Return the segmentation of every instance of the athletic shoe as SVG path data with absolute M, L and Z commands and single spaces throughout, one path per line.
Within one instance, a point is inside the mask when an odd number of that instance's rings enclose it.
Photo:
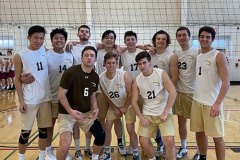
M 183 156 L 187 154 L 188 150 L 185 148 L 180 147 L 178 152 L 177 153 L 177 158 L 179 159 L 183 157 Z
M 126 150 L 123 144 L 121 143 L 119 143 L 118 146 L 119 153 L 122 155 L 126 155 L 126 153 L 127 155 Z
M 200 154 L 196 153 L 193 157 L 192 160 L 200 160 Z
M 54 156 L 53 150 L 46 150 L 45 154 L 46 152 L 46 155 L 45 160 L 57 160 L 55 154 Z
M 108 153 L 105 152 L 101 155 L 100 160 L 111 160 L 111 157 L 110 152 Z
M 133 160 L 139 160 L 139 155 L 137 154 L 133 154 Z
M 161 146 L 157 146 L 157 151 L 156 149 L 155 156 L 158 157 L 159 157 L 164 154 L 164 145 L 159 145 Z
M 92 152 L 91 149 L 85 149 L 84 151 L 84 155 L 85 153 L 91 160 L 92 156 Z
M 72 160 L 72 157 L 69 153 L 69 151 L 66 158 L 66 160 Z
M 83 160 L 83 158 L 80 150 L 78 150 L 75 152 L 75 156 L 76 160 Z

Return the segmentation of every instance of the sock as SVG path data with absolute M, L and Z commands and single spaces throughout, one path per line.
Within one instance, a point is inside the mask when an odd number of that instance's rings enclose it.
M 45 158 L 45 151 L 43 149 L 43 151 L 39 149 L 39 160 L 44 160 Z
M 133 155 L 139 155 L 138 148 L 134 149 L 133 150 Z
M 52 149 L 51 145 L 50 147 L 49 145 L 47 148 L 46 146 L 46 151 L 51 151 Z
M 196 152 L 198 154 L 200 154 L 198 146 Z
M 91 138 L 90 140 L 90 138 L 86 138 L 86 144 L 85 148 L 86 150 L 90 149 Z
M 20 154 L 19 152 L 19 160 L 24 160 L 25 158 L 25 154 Z
M 181 148 L 182 148 L 186 149 L 186 145 L 187 147 L 186 142 L 186 138 L 185 140 L 181 140 Z
M 118 139 L 118 146 L 121 142 L 122 145 L 122 138 Z
M 94 154 L 92 154 L 92 160 L 98 160 L 99 156 L 100 155 Z
M 156 160 L 156 157 L 152 158 L 150 159 L 149 157 L 149 160 Z
M 206 160 L 206 155 L 200 155 L 200 160 Z
M 74 139 L 75 149 L 76 151 L 80 150 L 80 146 L 79 139 Z

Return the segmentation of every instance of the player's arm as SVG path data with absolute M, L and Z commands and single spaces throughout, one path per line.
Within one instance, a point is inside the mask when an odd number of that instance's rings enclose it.
M 120 109 L 122 113 L 126 113 L 129 106 L 130 106 L 131 102 L 131 94 L 132 80 L 131 76 L 127 73 L 129 72 L 125 72 L 124 76 L 124 80 L 127 92 L 127 98 L 125 103 L 123 107 L 120 108 Z
M 216 59 L 216 64 L 218 69 L 219 75 L 222 81 L 222 83 L 219 94 L 215 102 L 211 108 L 210 112 L 210 116 L 213 117 L 215 117 L 219 115 L 220 111 L 220 106 L 224 99 L 228 91 L 230 85 L 229 74 L 227 67 L 227 62 L 224 53 L 221 52 L 217 54 Z
M 131 92 L 132 90 L 131 95 L 131 104 L 136 114 L 139 118 L 139 119 L 143 119 L 144 118 L 141 112 L 137 102 L 138 101 L 139 91 L 137 85 L 136 80 L 135 80 L 132 85 Z
M 170 79 L 174 85 L 175 86 L 177 84 L 179 77 L 178 60 L 178 58 L 176 54 L 174 54 L 170 57 L 169 64 L 169 75 Z
M 98 115 L 99 111 L 98 104 L 97 106 L 96 92 L 94 92 L 91 96 L 91 105 L 92 113 L 89 117 L 89 118 L 94 119 L 96 119 Z
M 2 58 L 0 58 L 0 68 L 2 73 L 5 73 L 3 71 L 3 67 L 4 67 Z
M 126 47 L 122 47 L 118 46 L 120 45 L 114 44 L 113 48 L 115 49 L 118 55 L 120 55 L 127 50 Z M 104 44 L 102 43 L 95 42 L 95 45 L 97 50 L 102 49 L 104 49 Z
M 23 113 L 27 111 L 27 109 L 23 96 L 22 85 L 22 81 L 21 83 L 20 79 L 22 72 L 22 61 L 20 56 L 17 52 L 17 55 L 16 53 L 14 57 L 15 73 L 15 82 L 16 90 L 18 95 L 19 103 L 20 103 L 19 105 L 19 109 L 21 113 Z
M 168 93 L 168 97 L 166 105 L 164 109 L 164 110 L 160 116 L 161 120 L 163 120 L 164 121 L 167 117 L 169 111 L 172 107 L 175 101 L 177 93 L 176 92 L 175 87 L 170 79 L 168 75 L 164 70 L 162 73 L 162 79 L 164 87 L 167 91 Z
M 136 49 L 137 48 L 144 50 L 148 50 L 150 54 L 155 54 L 156 52 L 156 47 L 155 49 L 152 45 L 148 44 L 142 44 L 140 45 L 136 45 Z

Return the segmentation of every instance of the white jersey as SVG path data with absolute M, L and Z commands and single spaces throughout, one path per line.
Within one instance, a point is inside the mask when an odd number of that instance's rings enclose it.
M 205 105 L 212 106 L 215 102 L 219 94 L 222 82 L 219 75 L 218 69 L 216 63 L 216 58 L 217 54 L 221 51 L 215 50 L 217 49 L 212 49 L 212 50 L 206 53 L 202 54 L 202 53 L 197 56 L 196 71 L 196 84 L 195 91 L 193 97 L 193 99 Z
M 162 113 L 166 105 L 168 97 L 167 95 L 167 91 L 165 89 L 163 85 L 162 78 L 162 74 L 163 70 L 159 68 L 153 68 L 153 73 L 149 76 L 148 77 L 144 76 L 141 72 L 136 78 L 136 81 L 140 94 L 142 97 L 144 101 L 143 108 L 143 114 L 147 115 L 158 116 Z M 169 109 L 169 113 L 172 113 L 171 109 L 170 111 Z
M 19 54 L 21 58 L 23 67 L 22 66 L 22 70 L 23 74 L 30 73 L 35 79 L 36 80 L 29 84 L 22 84 L 23 96 L 24 100 L 26 104 L 39 104 L 43 102 L 49 101 L 51 100 L 51 96 L 48 71 L 48 66 L 45 48 L 43 46 L 39 49 L 34 51 L 27 48 L 28 49 L 21 50 Z
M 104 56 L 105 56 L 107 52 L 106 53 L 105 49 L 101 49 L 97 51 L 97 56 L 96 69 L 96 73 L 99 75 L 105 71 L 106 71 L 106 69 L 104 65 Z M 115 53 L 116 53 L 115 49 L 114 48 L 112 52 Z M 117 68 L 119 68 L 118 65 Z
M 87 46 L 93 46 L 96 50 L 96 46 L 95 43 L 92 43 L 88 42 L 88 43 L 84 45 L 78 44 L 74 46 L 73 47 L 71 51 L 72 54 L 74 58 L 74 65 L 82 64 L 81 63 L 81 57 L 83 56 L 81 56 L 83 49 Z
M 127 91 L 124 79 L 124 75 L 126 72 L 120 69 L 117 69 L 116 72 L 116 74 L 113 79 L 108 79 L 106 76 L 106 71 L 103 72 L 99 77 L 100 84 L 102 89 L 105 94 L 113 103 L 116 107 L 120 107 L 124 106 L 125 103 L 127 99 Z
M 193 93 L 195 88 L 196 72 L 196 60 L 198 53 L 198 49 L 194 47 L 191 47 L 191 48 L 185 51 L 179 50 L 175 51 L 176 56 L 177 54 L 178 60 L 179 78 L 179 79 L 176 85 L 176 90 L 180 92 L 187 93 Z
M 61 54 L 55 52 L 51 49 L 52 50 L 48 50 L 46 55 L 47 55 L 48 64 L 48 68 L 50 85 L 51 92 L 52 98 L 52 103 L 58 103 L 58 94 L 59 84 L 64 71 L 73 65 L 73 57 L 71 53 L 67 53 L 65 52 Z
M 138 68 L 137 62 L 135 60 L 136 55 L 142 51 L 142 50 L 137 48 L 135 52 L 133 53 L 129 53 L 127 49 L 121 56 L 121 62 L 123 66 L 123 70 L 128 72 L 132 79 L 133 80 L 135 80 L 136 76 L 139 75 L 140 71 Z
M 156 68 L 160 68 L 167 72 L 169 75 L 169 63 L 170 59 L 173 54 L 173 53 L 168 50 L 167 49 L 164 53 L 160 54 L 152 54 L 151 57 L 151 61 L 152 67 Z

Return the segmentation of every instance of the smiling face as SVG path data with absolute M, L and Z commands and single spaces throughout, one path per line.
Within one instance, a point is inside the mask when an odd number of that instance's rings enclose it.
M 115 57 L 113 57 L 111 58 L 106 60 L 105 65 L 107 72 L 111 73 L 115 73 L 116 71 L 117 65 L 117 61 Z
M 212 47 L 212 41 L 213 43 L 212 34 L 211 33 L 204 31 L 200 33 L 199 37 L 198 41 L 199 40 L 200 45 L 202 49 L 211 49 Z
M 127 47 L 127 48 L 132 49 L 136 48 L 136 45 L 137 41 L 136 37 L 132 35 L 133 36 L 126 36 L 125 40 L 124 41 L 124 42 Z
M 56 33 L 53 37 L 51 41 L 52 43 L 53 48 L 57 50 L 63 50 L 65 46 L 66 42 L 65 37 L 60 33 Z
M 177 32 L 176 37 L 177 40 L 180 46 L 190 45 L 189 44 L 190 40 L 190 36 L 188 34 L 186 30 L 181 30 Z
M 163 34 L 158 34 L 156 37 L 155 41 L 156 47 L 157 48 L 165 48 L 163 49 L 167 48 L 167 35 Z
M 109 34 L 105 36 L 102 40 L 102 44 L 103 43 L 105 47 L 109 48 L 113 48 L 113 47 L 115 44 L 115 38 L 113 33 L 109 33 Z
M 33 50 L 37 50 L 43 45 L 44 41 L 45 33 L 41 32 L 36 32 L 34 33 L 30 36 L 28 36 L 29 44 L 29 49 Z

